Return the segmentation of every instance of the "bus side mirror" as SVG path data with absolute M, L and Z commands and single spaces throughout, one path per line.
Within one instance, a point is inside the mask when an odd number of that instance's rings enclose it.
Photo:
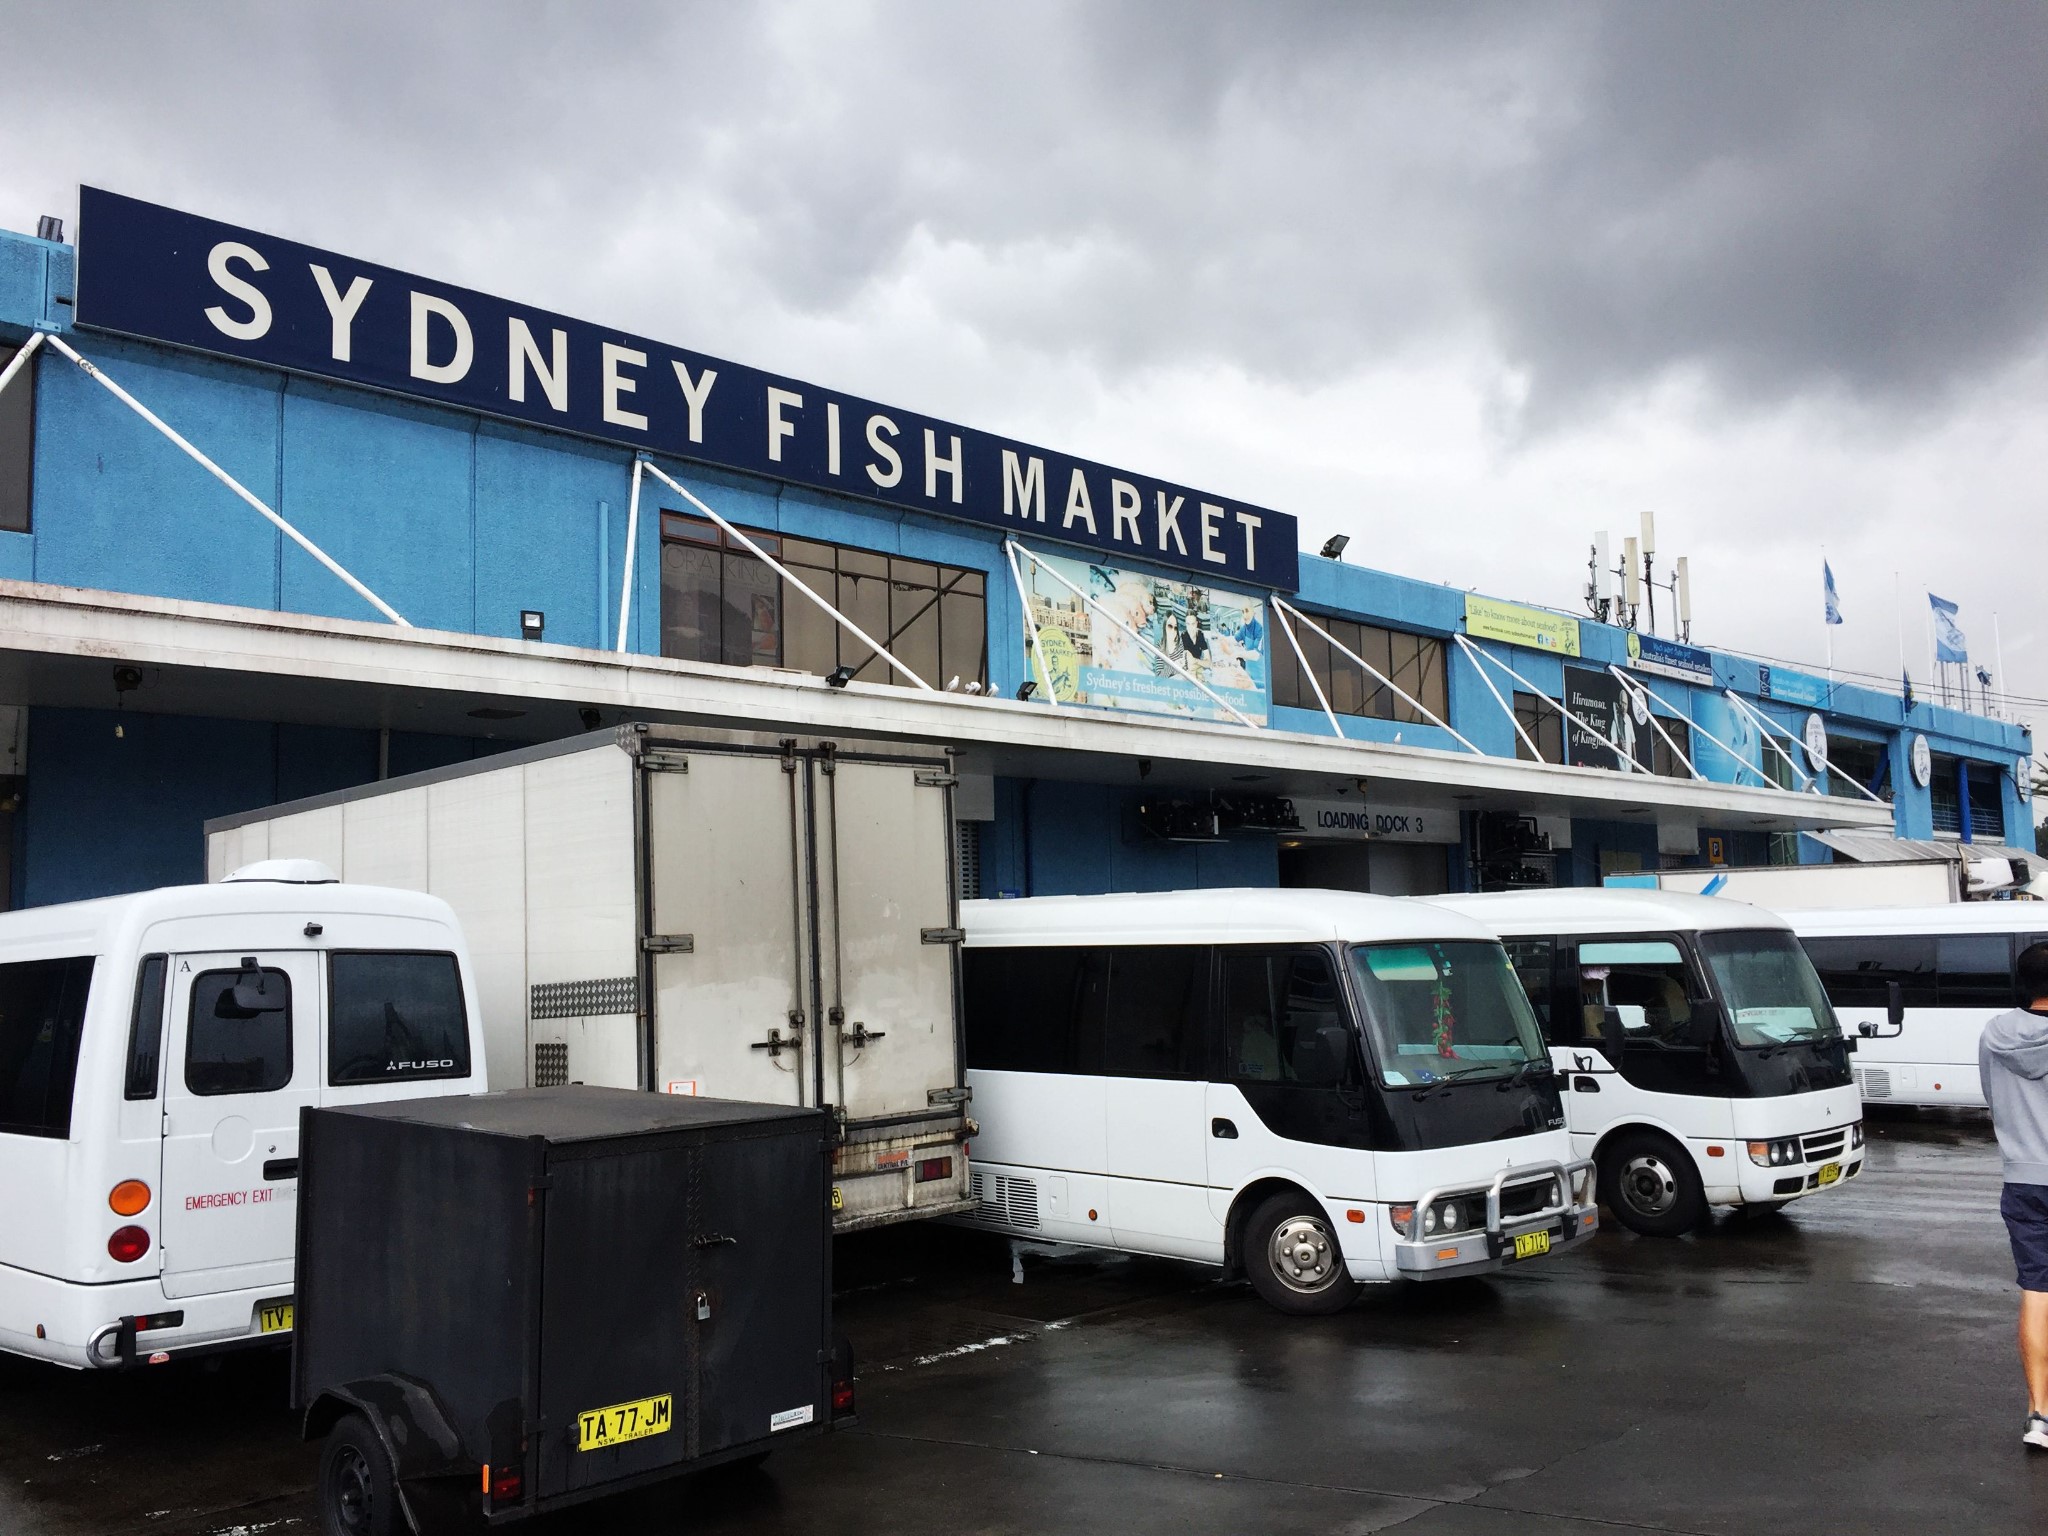
M 1895 1028 L 1902 1026 L 1905 1012 L 1901 982 L 1894 980 L 1887 982 L 1887 1022 Z
M 283 988 L 272 989 L 267 985 L 268 979 L 252 958 L 245 958 L 242 969 L 231 990 L 232 1006 L 244 1017 L 267 1012 L 281 1011 L 287 1006 Z

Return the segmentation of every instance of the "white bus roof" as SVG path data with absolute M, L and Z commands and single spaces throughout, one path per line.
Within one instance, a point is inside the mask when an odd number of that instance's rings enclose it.
M 184 918 L 290 914 L 313 917 L 352 914 L 421 919 L 454 924 L 453 912 L 441 898 L 392 888 L 363 885 L 242 880 L 213 884 L 164 887 L 130 894 L 0 913 L 0 958 L 23 951 L 105 954 L 119 948 L 155 922 Z
M 1786 916 L 1798 933 L 1817 937 L 1859 935 L 1911 935 L 1953 933 L 1997 933 L 2023 931 L 2048 933 L 2048 903 L 2028 901 L 1976 901 L 1915 908 L 1851 908 L 1803 910 Z
M 1463 914 L 1502 936 L 1577 933 L 1613 933 L 1653 931 L 1704 931 L 1790 927 L 1785 918 L 1769 910 L 1727 898 L 1632 888 L 1560 888 L 1503 893 L 1428 897 L 1428 903 Z
M 1422 903 L 1350 892 L 1305 889 L 1227 888 L 1151 893 L 1063 896 L 965 901 L 960 906 L 969 947 L 1038 945 L 1377 942 L 1493 939 L 1493 934 L 1465 919 Z

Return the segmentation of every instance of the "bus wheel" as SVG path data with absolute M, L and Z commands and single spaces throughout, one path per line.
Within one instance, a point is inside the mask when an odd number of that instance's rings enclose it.
M 398 1509 L 393 1469 L 381 1440 L 363 1415 L 352 1413 L 343 1417 L 328 1434 L 322 1455 L 319 1482 L 320 1517 L 324 1536 L 398 1536 L 408 1526 Z
M 1248 1276 L 1260 1297 L 1280 1311 L 1295 1315 L 1321 1315 L 1339 1312 L 1355 1298 L 1358 1286 L 1349 1275 L 1338 1240 L 1325 1212 L 1303 1193 L 1279 1193 L 1268 1198 L 1255 1209 L 1244 1228 L 1243 1259 Z
M 1648 1130 L 1619 1135 L 1601 1155 L 1599 1173 L 1601 1198 L 1620 1222 L 1641 1235 L 1672 1237 L 1682 1235 L 1698 1227 L 1707 1213 L 1702 1183 L 1690 1156 L 1669 1138 Z

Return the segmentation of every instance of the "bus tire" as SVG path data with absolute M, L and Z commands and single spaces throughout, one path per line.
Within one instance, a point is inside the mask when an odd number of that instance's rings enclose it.
M 319 1480 L 319 1512 L 323 1536 L 403 1536 L 409 1525 L 399 1507 L 393 1467 L 380 1437 L 362 1414 L 351 1412 L 340 1419 L 328 1434 L 321 1456 Z
M 1600 1198 L 1619 1222 L 1644 1236 L 1677 1237 L 1694 1230 L 1705 1220 L 1707 1209 L 1702 1182 L 1690 1154 L 1670 1138 L 1656 1131 L 1638 1130 L 1618 1134 L 1601 1152 L 1599 1163 Z
M 1262 1300 L 1284 1313 L 1297 1316 L 1328 1315 L 1340 1311 L 1354 1300 L 1359 1286 L 1349 1275 L 1334 1226 L 1323 1208 L 1304 1193 L 1295 1191 L 1272 1194 L 1255 1208 L 1244 1227 L 1240 1253 L 1249 1279 Z

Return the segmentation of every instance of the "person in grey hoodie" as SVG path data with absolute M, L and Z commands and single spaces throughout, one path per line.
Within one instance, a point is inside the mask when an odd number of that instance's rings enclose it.
M 2018 1336 L 2021 1360 L 2030 1400 L 2023 1442 L 2030 1447 L 2048 1451 L 2048 943 L 2031 945 L 2017 958 L 2014 990 L 2024 1006 L 1993 1018 L 1985 1027 L 1979 1045 L 1980 1074 L 2002 1157 L 2004 1181 L 2000 1209 L 2007 1227 L 2022 1292 Z

